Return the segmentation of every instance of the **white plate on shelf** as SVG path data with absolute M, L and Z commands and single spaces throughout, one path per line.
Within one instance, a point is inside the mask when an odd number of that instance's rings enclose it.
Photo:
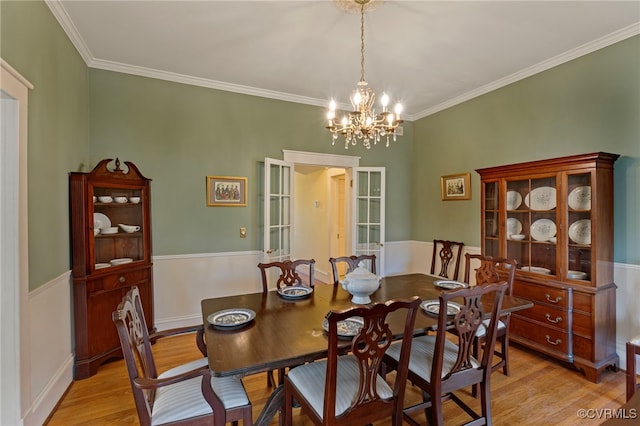
M 109 263 L 97 263 L 96 262 L 95 267 L 96 270 L 105 268 L 113 266 Z
M 521 268 L 521 270 L 529 272 L 548 275 L 552 272 L 549 269 L 541 267 L 531 266 L 526 266 Z
M 549 219 L 544 218 L 536 220 L 532 223 L 530 229 L 530 233 L 531 237 L 537 241 L 547 241 L 556 235 L 556 225 L 553 221 Z
M 571 240 L 578 244 L 590 245 L 591 241 L 591 221 L 588 219 L 582 219 L 576 221 L 570 225 L 569 229 L 568 234 Z
M 587 277 L 587 273 L 582 271 L 568 270 L 567 275 L 568 278 L 572 279 L 585 280 Z
M 569 193 L 568 200 L 569 207 L 575 210 L 591 210 L 591 190 L 590 186 L 580 186 L 575 188 Z
M 506 206 L 507 210 L 515 210 L 519 208 L 522 203 L 522 198 L 521 194 L 517 191 L 507 191 L 506 198 Z
M 109 218 L 105 215 L 101 213 L 94 213 L 94 228 L 98 228 L 98 229 L 111 227 L 111 222 Z
M 133 259 L 131 258 L 119 258 L 115 259 L 112 259 L 109 263 L 113 266 L 125 264 L 133 262 Z
M 522 230 L 522 224 L 518 219 L 512 218 L 507 218 L 506 224 L 507 232 L 507 236 L 513 235 L 516 234 L 521 234 Z
M 527 206 L 528 207 L 533 210 L 543 211 L 550 210 L 556 207 L 556 188 L 544 186 L 533 189 L 530 193 L 526 195 L 524 201 Z

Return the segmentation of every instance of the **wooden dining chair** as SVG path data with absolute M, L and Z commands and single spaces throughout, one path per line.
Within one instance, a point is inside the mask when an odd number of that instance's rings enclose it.
M 388 302 L 350 308 L 339 312 L 330 312 L 326 317 L 328 324 L 328 353 L 325 359 L 293 368 L 289 372 L 284 381 L 284 425 L 292 425 L 292 411 L 295 399 L 310 420 L 317 425 L 367 425 L 377 420 L 390 418 L 393 425 L 402 425 L 402 409 L 407 376 L 407 366 L 417 310 L 420 302 L 418 296 L 406 300 L 392 300 Z M 388 315 L 397 311 L 405 312 L 404 328 L 399 346 L 399 368 L 394 385 L 390 384 L 379 374 L 385 352 L 392 342 L 393 335 L 386 320 Z M 363 326 L 351 341 L 350 351 L 347 355 L 339 343 L 338 323 L 353 317 L 362 317 Z
M 480 299 L 484 296 L 493 298 L 493 303 L 486 339 L 488 346 L 495 342 L 498 316 L 508 283 L 504 282 L 499 284 L 492 284 L 442 292 L 439 297 L 439 312 L 447 312 L 448 305 L 454 300 L 463 299 L 455 316 L 439 315 L 436 334 L 416 337 L 413 340 L 408 368 L 408 380 L 423 391 L 423 402 L 404 409 L 404 420 L 415 425 L 420 425 L 410 416 L 417 411 L 425 411 L 430 425 L 443 426 L 443 402 L 452 400 L 474 419 L 473 424 L 491 425 L 491 400 L 490 395 L 491 351 L 484 351 L 480 360 L 472 355 L 473 340 L 478 328 L 483 324 L 483 319 L 487 314 Z M 481 412 L 474 411 L 453 392 L 479 383 L 481 390 Z M 386 352 L 385 363 L 387 368 L 402 371 L 401 347 L 394 343 Z
M 635 393 L 635 392 L 640 391 L 640 383 L 637 382 L 636 367 L 636 356 L 640 354 L 640 335 L 626 343 L 626 398 L 628 402 Z
M 475 277 L 476 285 L 482 285 L 506 281 L 508 285 L 506 292 L 507 295 L 512 295 L 513 283 L 518 262 L 514 259 L 499 258 L 477 254 L 473 254 L 465 253 L 465 263 L 464 282 L 469 284 L 472 267 L 472 261 L 480 264 L 475 270 Z M 506 314 L 501 316 L 498 323 L 497 340 L 501 349 L 496 350 L 494 345 L 494 355 L 500 359 L 498 363 L 492 364 L 492 372 L 502 368 L 504 374 L 510 376 L 509 361 L 509 332 L 510 314 Z M 486 341 L 486 327 L 481 327 L 480 327 L 474 341 L 473 352 L 474 357 L 478 357 L 482 348 Z M 473 390 L 473 395 L 477 396 L 478 390 L 476 385 Z M 485 326 L 489 323 L 485 320 Z
M 314 287 L 315 283 L 314 267 L 315 263 L 315 259 L 299 259 L 297 260 L 285 260 L 281 262 L 259 263 L 258 267 L 261 271 L 262 284 L 264 293 L 269 292 L 269 281 L 268 272 L 271 268 L 275 268 L 279 269 L 277 278 L 275 284 L 276 289 L 288 286 L 298 285 L 310 287 Z
M 270 270 L 277 269 L 278 273 L 275 284 L 276 289 L 282 288 L 288 286 L 293 286 L 297 285 L 301 286 L 314 287 L 315 283 L 315 273 L 314 271 L 315 259 L 299 259 L 297 260 L 287 260 L 280 262 L 260 263 L 257 265 L 261 272 L 262 285 L 265 295 L 269 290 L 270 286 L 269 273 Z M 276 386 L 276 384 L 272 370 L 267 373 L 267 386 Z M 282 384 L 284 379 L 285 369 L 283 368 L 278 370 L 278 383 Z
M 464 245 L 464 243 L 460 242 L 445 240 L 440 240 L 434 239 L 430 273 L 436 276 L 436 266 L 440 267 L 437 275 L 448 279 L 457 280 L 459 275 L 460 262 Z M 453 271 L 450 271 L 450 266 L 452 261 L 454 262 Z
M 252 407 L 241 380 L 235 377 L 212 377 L 210 371 L 207 358 L 201 358 L 158 374 L 153 356 L 150 337 L 148 333 L 138 287 L 134 286 L 128 291 L 112 316 L 117 329 L 135 403 L 139 421 L 142 426 L 168 424 L 176 425 L 211 424 L 222 426 L 229 422 L 236 424 L 238 420 L 242 420 L 244 426 L 252 424 Z M 178 334 L 172 331 L 166 335 Z M 184 331 L 194 331 L 189 328 Z
M 363 262 L 367 265 L 370 272 L 376 275 L 376 256 L 372 254 L 373 255 L 363 255 L 357 256 L 353 255 L 349 256 L 344 256 L 335 258 L 331 257 L 329 261 L 331 265 L 333 274 L 333 284 L 338 286 L 341 276 L 339 269 L 341 264 L 346 264 L 346 270 L 345 275 L 350 272 L 356 269 L 361 262 Z

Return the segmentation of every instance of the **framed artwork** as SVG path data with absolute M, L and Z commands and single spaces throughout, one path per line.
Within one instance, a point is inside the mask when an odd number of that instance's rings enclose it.
M 456 200 L 467 200 L 471 199 L 470 173 L 466 173 L 462 174 L 458 174 L 443 176 L 441 178 L 441 197 L 443 201 Z
M 247 206 L 247 177 L 217 176 L 207 176 L 207 206 L 241 207 Z

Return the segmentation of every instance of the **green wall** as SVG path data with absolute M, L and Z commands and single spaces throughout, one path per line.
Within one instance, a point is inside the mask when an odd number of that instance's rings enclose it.
M 405 135 L 391 147 L 375 146 L 368 151 L 359 146 L 345 150 L 343 144 L 331 145 L 331 136 L 324 127 L 325 112 L 323 108 L 245 95 L 101 70 L 91 69 L 90 74 L 90 106 L 91 160 L 93 164 L 104 158 L 118 158 L 134 162 L 145 175 L 152 179 L 153 255 L 163 255 L 254 250 L 261 249 L 258 221 L 262 211 L 259 196 L 262 179 L 262 164 L 265 157 L 283 159 L 282 149 L 360 156 L 362 166 L 385 166 L 387 171 L 387 240 L 406 240 L 410 238 L 410 203 L 407 198 L 411 175 L 408 165 L 412 154 L 412 124 L 405 125 Z M 247 208 L 206 207 L 206 175 L 248 176 L 249 204 Z M 247 239 L 239 239 L 239 227 L 247 227 Z
M 636 36 L 567 63 L 415 122 L 415 143 L 412 170 L 414 185 L 412 211 L 412 239 L 427 241 L 443 237 L 464 242 L 468 245 L 480 246 L 479 177 L 473 170 L 484 167 L 598 151 L 612 152 L 622 155 L 615 165 L 615 232 L 615 262 L 640 265 L 640 36 Z M 440 202 L 439 176 L 471 171 L 472 181 L 472 201 Z
M 44 2 L 22 2 L 1 0 L 0 5 L 0 23 L 1 33 L 0 56 L 35 86 L 29 93 L 28 137 L 28 165 L 29 281 L 31 291 L 70 269 L 70 249 L 68 195 L 68 171 L 81 169 L 89 160 L 88 130 L 89 118 L 89 75 L 86 65 Z

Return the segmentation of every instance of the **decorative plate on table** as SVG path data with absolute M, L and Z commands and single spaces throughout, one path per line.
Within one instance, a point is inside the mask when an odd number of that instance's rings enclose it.
M 247 324 L 256 317 L 256 313 L 252 309 L 238 308 L 231 309 L 225 309 L 211 314 L 207 317 L 207 321 L 215 327 L 222 329 L 233 329 L 241 327 Z
M 506 224 L 507 230 L 507 236 L 519 234 L 522 232 L 522 224 L 518 219 L 512 218 L 507 218 Z
M 521 270 L 540 274 L 549 275 L 551 272 L 551 270 L 543 267 L 529 266 L 525 266 L 521 268 Z
M 519 208 L 522 202 L 522 198 L 521 194 L 517 191 L 507 191 L 506 196 L 506 206 L 507 210 L 515 210 Z
M 112 259 L 109 263 L 113 266 L 125 264 L 133 262 L 133 259 L 131 258 L 120 258 L 116 259 Z
M 98 229 L 111 227 L 111 222 L 109 218 L 105 215 L 101 213 L 94 213 L 94 228 L 98 228 Z
M 428 300 L 422 302 L 420 306 L 426 313 L 434 315 L 439 315 L 440 304 L 439 300 Z M 448 302 L 447 309 L 447 315 L 451 316 L 455 315 L 460 312 L 462 306 L 457 303 L 453 302 Z
M 574 210 L 591 210 L 591 190 L 590 186 L 580 186 L 573 189 L 569 194 L 568 199 L 568 203 L 570 207 Z
M 549 219 L 544 218 L 536 220 L 532 223 L 530 229 L 530 233 L 531 237 L 537 241 L 547 241 L 556 235 L 556 225 L 553 221 Z
M 568 234 L 571 240 L 578 244 L 590 245 L 591 241 L 591 221 L 588 219 L 582 219 L 576 221 L 570 225 L 569 229 Z
M 303 299 L 309 297 L 313 293 L 313 289 L 308 287 L 302 286 L 286 286 L 277 290 L 278 295 L 283 298 L 293 300 Z
M 452 280 L 436 280 L 438 281 L 434 281 L 434 285 L 440 288 L 445 289 L 451 290 L 452 289 L 467 288 L 468 284 Z
M 533 189 L 530 193 L 526 195 L 524 201 L 527 206 L 528 207 L 533 210 L 543 211 L 550 210 L 556 207 L 556 188 L 544 186 Z
M 337 334 L 339 338 L 350 339 L 357 335 L 357 334 L 364 325 L 364 320 L 360 317 L 352 317 L 342 321 L 337 322 Z M 322 326 L 324 331 L 328 333 L 328 320 L 325 318 L 323 321 Z
M 583 280 L 587 279 L 587 273 L 582 271 L 568 270 L 567 275 L 568 278 L 573 279 Z

